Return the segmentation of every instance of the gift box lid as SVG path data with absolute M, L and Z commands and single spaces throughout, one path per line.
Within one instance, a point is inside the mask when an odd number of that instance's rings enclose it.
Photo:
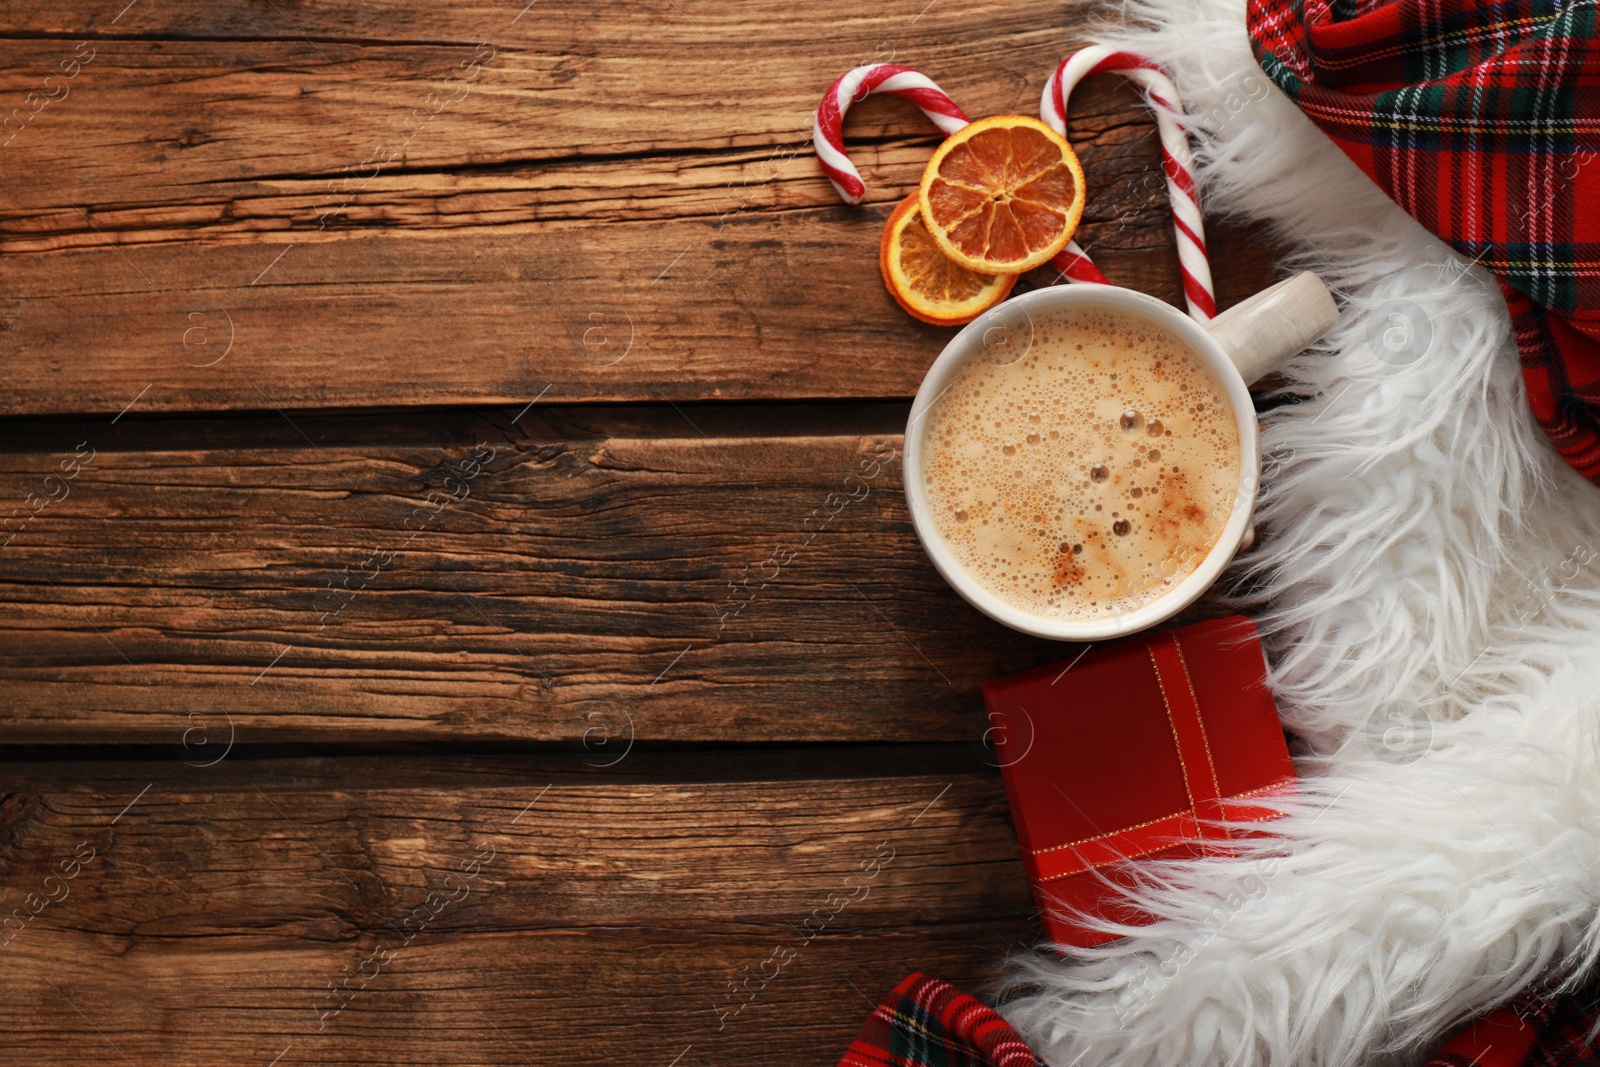
M 1148 634 L 1083 651 L 1075 659 L 983 683 L 984 698 L 1025 864 L 1036 886 L 1161 850 L 1187 840 L 1226 837 L 1216 821 L 1256 821 L 1276 814 L 1248 801 L 1293 782 L 1293 770 L 1266 677 L 1266 666 L 1252 621 L 1236 616 Z

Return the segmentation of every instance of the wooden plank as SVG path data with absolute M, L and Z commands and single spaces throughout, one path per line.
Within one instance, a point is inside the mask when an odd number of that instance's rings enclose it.
M 716 221 L 624 224 L 528 234 L 510 227 L 466 235 L 403 239 L 388 233 L 308 244 L 193 246 L 179 243 L 0 257 L 0 355 L 9 371 L 0 386 L 0 413 L 250 410 L 486 403 L 521 406 L 541 393 L 549 402 L 910 396 L 951 331 L 910 321 L 884 292 L 873 255 L 879 223 L 837 207 L 741 216 L 719 231 Z M 1165 225 L 1115 231 L 1130 247 L 1099 252 L 1099 260 L 1118 281 L 1176 300 L 1180 291 Z M 1224 235 L 1213 244 L 1239 251 L 1222 276 L 1224 304 L 1267 284 L 1271 261 L 1263 246 Z
M 898 454 L 904 405 L 885 405 L 860 414 L 656 408 L 607 427 L 603 411 L 515 430 L 506 415 L 450 416 L 410 427 L 406 441 L 339 419 L 224 420 L 232 441 L 215 443 L 204 425 L 164 446 L 165 422 L 14 426 L 1 442 L 46 450 L 9 453 L 0 472 L 0 500 L 17 502 L 0 559 L 0 599 L 7 603 L 0 660 L 8 697 L 0 737 L 9 741 L 177 742 L 198 712 L 245 741 L 578 739 L 598 729 L 647 741 L 959 740 L 982 733 L 980 680 L 1076 654 L 1075 647 L 1019 636 L 965 605 L 928 564 L 904 511 Z M 811 436 L 788 436 L 815 419 Z
M 347 4 L 348 19 L 329 4 L 289 11 L 253 4 L 138 4 L 116 28 L 93 24 L 94 12 L 40 9 L 7 14 L 8 69 L 0 73 L 0 98 L 21 112 L 4 132 L 7 168 L 38 159 L 70 160 L 98 181 L 142 200 L 193 182 L 278 175 L 324 177 L 360 163 L 406 170 L 569 158 L 636 158 L 660 153 L 809 144 L 812 111 L 831 80 L 857 64 L 892 61 L 924 69 L 973 115 L 1036 110 L 1043 79 L 1072 47 L 1085 15 L 1068 16 L 1047 0 L 925 6 L 906 0 L 846 14 L 833 5 L 757 0 L 734 6 L 707 0 L 623 0 L 598 6 L 583 0 L 544 0 L 524 18 L 515 2 L 422 9 L 396 2 Z M 904 103 L 852 117 L 852 132 L 863 141 L 925 128 Z M 28 16 L 54 21 L 39 40 Z M 139 110 L 154 97 L 167 106 Z
M 0 999 L 0 1047 L 11 1060 L 42 1065 L 118 1057 L 131 1063 L 258 1062 L 544 1063 L 557 1062 L 813 1063 L 841 1052 L 879 994 L 917 967 L 972 987 L 990 975 L 1004 953 L 1038 936 L 998 780 L 992 773 L 847 780 L 833 778 L 735 782 L 557 781 L 536 772 L 513 784 L 507 771 L 453 785 L 304 787 L 295 761 L 226 761 L 215 767 L 80 765 L 74 781 L 4 799 L 0 907 L 12 920 L 0 937 L 6 997 Z M 0 775 L 40 776 L 36 764 L 0 768 Z M 396 780 L 420 761 L 393 761 Z
M 345 419 L 272 419 L 259 446 L 209 443 L 206 428 L 163 448 L 163 422 L 12 427 L 6 442 L 48 449 L 5 455 L 0 499 L 22 505 L 0 557 L 0 599 L 8 603 L 0 659 L 8 696 L 0 737 L 10 741 L 177 741 L 195 713 L 228 716 L 239 741 L 578 739 L 599 726 L 643 740 L 958 740 L 981 731 L 976 686 L 982 678 L 1052 660 L 1070 649 L 1010 632 L 965 606 L 927 563 L 904 512 L 898 457 L 902 404 L 823 419 L 814 436 L 778 436 L 815 415 L 663 408 L 630 416 L 611 433 L 597 414 L 586 429 L 563 413 L 523 434 L 502 416 L 448 417 L 411 429 L 412 442 L 390 443 L 381 423 L 370 440 Z M 233 441 L 248 440 L 260 420 L 232 420 Z
M 910 396 L 952 331 L 912 322 L 884 292 L 872 254 L 878 224 L 846 217 L 840 208 L 736 220 L 721 232 L 711 223 L 611 225 L 542 240 L 509 232 L 418 241 L 379 236 L 309 245 L 191 247 L 168 243 L 129 253 L 102 250 L 0 258 L 0 350 L 9 374 L 0 384 L 0 413 L 255 410 L 472 404 L 522 405 L 542 394 L 548 402 Z M 1138 248 L 1099 257 L 1114 278 L 1175 299 L 1179 289 L 1162 230 L 1159 249 Z M 1268 283 L 1269 255 L 1247 243 L 1226 275 L 1230 300 Z M 194 286 L 197 277 L 219 280 L 216 290 Z
M 907 41 L 889 40 L 899 20 L 883 14 L 842 22 L 827 7 L 757 0 L 737 8 L 701 2 L 673 18 L 668 4 L 635 2 L 566 5 L 509 33 L 503 11 L 473 21 L 466 40 L 433 42 L 311 41 L 291 32 L 254 40 L 104 37 L 7 40 L 10 62 L 0 84 L 11 126 L 0 131 L 8 170 L 34 160 L 71 161 L 83 171 L 49 180 L 103 186 L 95 195 L 113 199 L 161 199 L 184 183 L 278 176 L 329 179 L 350 175 L 573 158 L 632 158 L 735 147 L 809 145 L 812 111 L 832 79 L 857 64 L 892 59 L 924 68 L 976 114 L 1036 109 L 1043 78 L 1071 45 L 1054 5 L 1038 0 L 1009 5 L 993 0 L 945 8 L 944 33 L 920 25 Z M 907 105 L 899 104 L 851 127 L 863 139 L 930 129 Z M 405 5 L 370 5 L 375 26 Z M 155 98 L 167 103 L 158 113 L 136 109 Z M 27 204 L 36 190 L 7 190 Z
M 6 29 L 18 35 L 305 41 L 358 44 L 393 43 L 475 44 L 489 34 L 533 47 L 557 26 L 582 47 L 574 62 L 630 49 L 667 51 L 673 46 L 716 45 L 729 72 L 754 76 L 761 66 L 733 50 L 738 44 L 762 49 L 762 57 L 780 51 L 761 47 L 768 39 L 826 56 L 843 49 L 858 62 L 888 60 L 912 47 L 961 47 L 958 39 L 986 28 L 977 13 L 1004 18 L 1006 7 L 994 4 L 928 5 L 925 0 L 889 0 L 870 9 L 842 10 L 832 5 L 787 5 L 763 0 L 728 6 L 707 0 L 630 0 L 607 5 L 608 11 L 582 0 L 464 0 L 427 9 L 388 0 L 331 0 L 317 3 L 207 4 L 198 2 L 86 4 L 78 0 L 40 0 L 6 10 Z M 1037 20 L 1051 13 L 1047 5 L 1035 1 L 1024 5 Z M 1060 26 L 1047 23 L 1040 32 L 1060 36 Z
M 476 44 L 511 8 L 454 8 L 430 35 L 402 8 L 359 3 L 325 12 L 135 7 L 126 16 L 138 33 L 191 39 L 89 37 L 93 59 L 0 149 L 0 413 L 173 411 L 523 403 L 548 386 L 550 401 L 909 396 L 947 332 L 909 321 L 883 292 L 874 254 L 884 210 L 913 186 L 935 136 L 902 101 L 870 99 L 852 111 L 850 135 L 874 196 L 865 209 L 842 207 L 809 153 L 809 115 L 827 81 L 856 62 L 892 57 L 928 69 L 974 114 L 1032 109 L 1036 85 L 1070 42 L 1053 5 L 984 3 L 855 17 L 763 1 L 743 8 L 671 3 L 542 8 L 475 69 Z M 1180 296 L 1152 128 L 1131 90 L 1098 78 L 1074 99 L 1074 134 L 1093 185 L 1082 238 L 1116 280 L 1176 301 Z M 57 37 L 8 41 L 17 61 L 0 74 L 0 100 L 26 101 L 78 46 Z M 1261 240 L 1220 228 L 1223 302 L 1259 288 L 1271 258 Z M 450 93 L 462 97 L 420 126 L 405 117 L 463 63 L 478 73 Z M 103 21 L 55 7 L 37 14 L 40 32 L 108 31 Z M 400 35 L 396 43 L 338 37 L 363 21 Z
M 0 1050 L 16 1062 L 44 1067 L 114 1062 L 141 1065 L 238 1062 L 279 1067 L 349 1063 L 526 1067 L 530 1064 L 648 1062 L 660 1067 L 750 1064 L 808 1067 L 840 1057 L 877 999 L 913 970 L 921 969 L 969 988 L 993 977 L 992 961 L 1013 945 L 1015 926 L 981 919 L 953 925 L 848 935 L 813 942 L 766 986 L 751 976 L 787 960 L 799 935 L 776 925 L 721 937 L 652 930 L 528 932 L 415 942 L 375 975 L 337 1015 L 328 1016 L 339 995 L 331 990 L 391 945 L 377 937 L 339 951 L 234 934 L 193 941 L 153 941 L 129 956 L 116 954 L 120 939 L 68 934 L 9 954 Z M 734 1016 L 738 987 L 747 980 L 759 994 Z

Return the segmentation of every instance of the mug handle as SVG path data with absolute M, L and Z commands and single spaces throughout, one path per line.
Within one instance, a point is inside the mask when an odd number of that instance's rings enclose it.
M 1323 336 L 1336 323 L 1339 313 L 1329 288 L 1316 274 L 1308 271 L 1298 273 L 1252 296 L 1223 312 L 1203 326 L 1232 361 L 1247 386 L 1252 385 L 1283 362 Z

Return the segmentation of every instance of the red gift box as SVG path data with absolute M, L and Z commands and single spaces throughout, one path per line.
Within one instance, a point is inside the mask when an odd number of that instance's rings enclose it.
M 1129 861 L 1141 858 L 1178 859 L 1197 856 L 1246 831 L 1216 824 L 1262 822 L 1279 814 L 1251 799 L 1292 789 L 1294 773 L 1267 680 L 1265 662 L 1253 623 L 1242 615 L 1139 636 L 1082 653 L 1079 658 L 983 683 L 984 698 L 1024 863 L 1048 937 L 1054 942 L 1089 947 L 1115 938 L 1078 922 L 1084 914 L 1142 925 L 1152 920 L 1129 905 L 1122 889 L 1135 880 Z

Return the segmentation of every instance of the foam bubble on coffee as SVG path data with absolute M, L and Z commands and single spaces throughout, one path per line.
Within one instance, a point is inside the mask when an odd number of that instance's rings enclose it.
M 987 591 L 1030 616 L 1055 620 L 1092 620 L 1121 616 L 1157 599 L 1195 570 L 1216 543 L 1231 514 L 1238 486 L 1241 459 L 1236 423 L 1220 383 L 1189 346 L 1154 322 L 1120 310 L 1060 311 L 1034 317 L 1027 354 L 1010 362 L 974 356 L 958 369 L 929 412 L 923 440 L 923 480 L 934 526 L 961 566 Z

